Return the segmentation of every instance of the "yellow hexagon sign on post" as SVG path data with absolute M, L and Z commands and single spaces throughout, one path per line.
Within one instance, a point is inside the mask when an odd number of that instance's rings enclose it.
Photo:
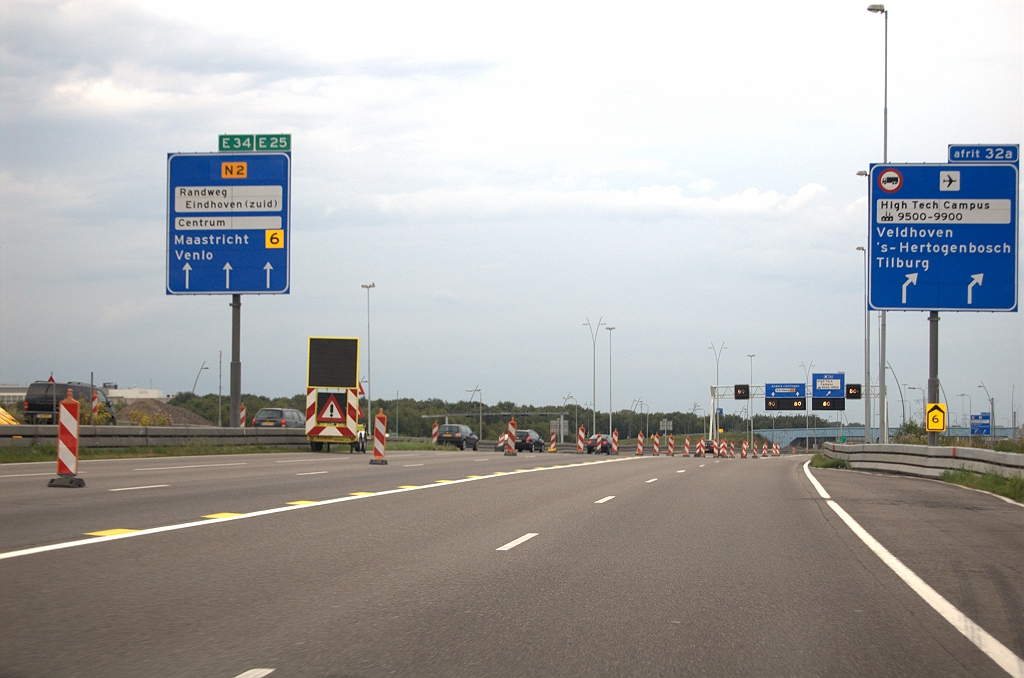
M 946 430 L 947 410 L 947 406 L 942 403 L 928 403 L 926 410 L 926 432 L 943 432 Z

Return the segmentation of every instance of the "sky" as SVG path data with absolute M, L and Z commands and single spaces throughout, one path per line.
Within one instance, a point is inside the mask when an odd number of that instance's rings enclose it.
M 460 399 L 479 386 L 484 403 L 562 404 L 568 396 L 609 409 L 628 409 L 641 399 L 654 411 L 708 410 L 710 384 L 803 382 L 806 372 L 845 372 L 848 383 L 864 379 L 864 246 L 867 235 L 867 181 L 855 173 L 883 160 L 885 20 L 860 2 L 583 3 L 17 2 L 0 3 L 0 383 L 23 384 L 49 377 L 179 391 L 217 392 L 220 351 L 227 393 L 231 340 L 229 296 L 167 295 L 167 153 L 215 151 L 219 132 L 292 134 L 291 292 L 242 298 L 242 390 L 274 397 L 304 392 L 307 336 L 366 336 L 369 282 L 369 365 L 371 396 Z M 1024 15 L 1021 2 L 928 2 L 888 2 L 888 153 L 890 162 L 945 162 L 949 143 L 1020 143 L 1024 124 Z M 942 313 L 939 375 L 953 416 L 986 410 L 981 381 L 996 400 L 996 422 L 1003 426 L 1024 397 L 1024 321 L 1018 313 Z M 924 312 L 888 313 L 890 420 L 901 423 L 901 405 L 893 382 L 924 388 L 928 369 L 928 325 Z M 872 313 L 872 381 L 878 381 L 877 318 Z M 863 406 L 850 402 L 848 421 L 863 421 Z M 920 404 L 920 391 L 906 390 L 903 399 Z

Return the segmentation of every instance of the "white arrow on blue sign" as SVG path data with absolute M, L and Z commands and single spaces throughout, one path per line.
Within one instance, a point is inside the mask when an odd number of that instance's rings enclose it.
M 878 310 L 957 311 L 1018 311 L 1018 169 L 1012 164 L 961 163 L 957 164 L 876 164 L 871 167 L 869 238 L 870 246 L 869 307 Z
M 166 294 L 285 294 L 289 293 L 291 159 L 288 153 L 196 153 L 192 154 L 168 154 Z

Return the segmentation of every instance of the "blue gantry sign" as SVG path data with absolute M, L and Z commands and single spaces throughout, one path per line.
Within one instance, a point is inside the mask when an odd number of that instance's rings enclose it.
M 872 164 L 869 198 L 870 230 L 869 307 L 878 310 L 969 311 L 1017 311 L 1018 169 L 1012 164 Z
M 167 245 L 166 294 L 285 294 L 289 293 L 291 158 L 286 152 L 268 153 L 216 153 L 168 154 Z
M 812 398 L 825 398 L 840 399 L 845 398 L 845 373 L 812 373 Z
M 769 383 L 765 385 L 765 397 L 777 399 L 780 398 L 805 398 L 805 384 L 801 383 Z
M 991 416 L 989 412 L 983 412 L 979 415 L 970 415 L 970 435 L 991 435 Z

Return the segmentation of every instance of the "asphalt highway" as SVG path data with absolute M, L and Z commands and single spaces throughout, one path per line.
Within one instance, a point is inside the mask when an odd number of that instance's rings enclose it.
M 390 453 L 388 466 L 370 466 L 369 455 L 294 453 L 82 462 L 83 489 L 46 488 L 51 465 L 20 464 L 0 466 L 0 677 L 71 676 L 334 677 L 397 676 L 1024 676 L 1024 507 L 996 497 L 935 481 L 837 470 L 805 469 L 806 455 L 762 459 L 668 458 L 455 451 Z M 834 506 L 973 626 L 953 623 L 857 533 Z

